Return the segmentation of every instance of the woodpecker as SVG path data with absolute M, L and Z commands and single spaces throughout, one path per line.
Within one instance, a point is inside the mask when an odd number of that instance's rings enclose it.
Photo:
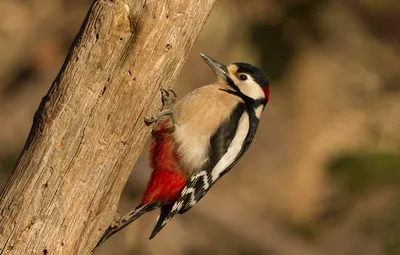
M 148 126 L 154 122 L 149 160 L 153 170 L 149 181 L 145 189 L 141 203 L 130 213 L 121 219 L 117 225 L 108 229 L 105 233 L 100 243 L 126 226 L 145 213 L 160 208 L 160 214 L 150 237 L 151 240 L 177 213 L 182 214 L 191 209 L 210 189 L 216 182 L 234 166 L 247 150 L 253 139 L 256 132 L 261 114 L 269 100 L 269 82 L 265 75 L 257 68 L 247 63 L 234 63 L 226 66 L 201 53 L 202 58 L 214 72 L 218 80 L 212 84 L 198 88 L 178 101 L 174 91 L 161 89 L 163 109 L 157 116 L 144 120 Z

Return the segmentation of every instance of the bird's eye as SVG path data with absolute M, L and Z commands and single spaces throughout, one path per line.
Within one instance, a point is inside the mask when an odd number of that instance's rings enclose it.
M 247 76 L 242 74 L 242 75 L 239 76 L 239 79 L 243 81 L 247 80 Z

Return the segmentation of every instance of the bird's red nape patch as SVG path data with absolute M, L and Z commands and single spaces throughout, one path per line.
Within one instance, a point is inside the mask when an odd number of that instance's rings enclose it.
M 264 95 L 265 93 L 265 98 L 268 103 L 270 95 L 270 90 L 268 86 L 264 86 L 266 87 L 263 87 Z
M 169 120 L 156 125 L 153 131 L 149 160 L 150 160 L 150 165 L 153 169 L 150 180 L 147 185 L 144 195 L 142 203 L 146 204 L 150 202 L 157 202 L 161 204 L 169 204 L 177 199 L 186 182 L 186 177 L 182 173 L 181 167 L 179 163 L 179 160 L 174 147 L 171 135 L 171 126 L 172 124 Z

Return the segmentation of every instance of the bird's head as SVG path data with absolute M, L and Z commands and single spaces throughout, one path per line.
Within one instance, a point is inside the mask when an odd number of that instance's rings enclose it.
M 234 63 L 226 66 L 209 57 L 204 54 L 200 54 L 203 59 L 210 67 L 215 73 L 217 77 L 219 82 L 228 84 L 231 87 L 237 92 L 242 94 L 255 100 L 265 100 L 267 103 L 269 99 L 269 82 L 265 75 L 263 74 L 261 70 L 247 63 Z

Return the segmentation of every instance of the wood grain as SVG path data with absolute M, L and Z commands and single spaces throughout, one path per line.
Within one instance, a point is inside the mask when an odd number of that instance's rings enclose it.
M 179 73 L 216 0 L 100 0 L 94 2 L 62 68 L 36 113 L 30 134 L 16 167 L 0 196 L 0 254 L 90 254 L 104 231 L 113 220 L 121 192 L 149 134 L 149 128 L 144 125 L 142 117 L 153 115 L 160 107 L 160 87 L 171 88 Z

